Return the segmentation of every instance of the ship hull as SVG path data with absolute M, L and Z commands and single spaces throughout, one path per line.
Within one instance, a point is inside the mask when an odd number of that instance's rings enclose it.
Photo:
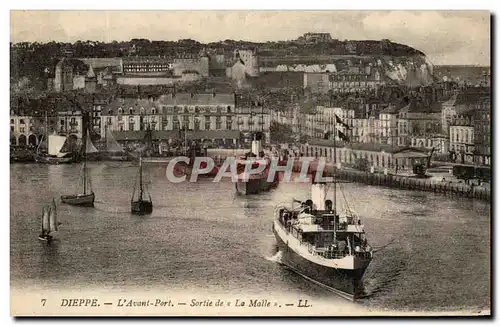
M 138 200 L 140 201 L 135 201 L 131 202 L 131 213 L 137 215 L 142 215 L 151 214 L 153 210 L 153 206 L 151 201 Z
M 238 180 L 235 184 L 237 194 L 246 195 L 257 194 L 261 192 L 268 191 L 273 188 L 274 188 L 279 184 L 279 180 L 277 176 L 274 181 L 270 182 L 267 181 L 267 177 L 256 179 L 250 179 L 246 181 Z
M 357 269 L 339 269 L 317 264 L 305 258 L 298 254 L 287 245 L 273 227 L 273 231 L 280 251 L 282 252 L 281 263 L 303 277 L 312 281 L 326 287 L 333 292 L 349 300 L 353 301 L 362 296 L 364 291 L 362 280 L 366 267 Z
M 91 194 L 83 195 L 77 195 L 61 196 L 61 200 L 63 203 L 75 206 L 93 207 L 94 205 L 95 195 L 96 194 L 92 193 Z
M 44 164 L 50 164 L 54 165 L 63 164 L 68 164 L 73 163 L 73 157 L 53 157 L 49 156 L 35 155 L 35 160 L 37 163 Z

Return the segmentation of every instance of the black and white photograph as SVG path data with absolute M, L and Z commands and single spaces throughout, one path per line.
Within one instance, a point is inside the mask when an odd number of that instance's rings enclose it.
M 11 316 L 238 316 L 263 317 L 432 316 L 491 316 L 492 286 L 492 203 L 491 12 L 483 10 L 377 10 L 10 10 L 10 167 L 9 260 Z

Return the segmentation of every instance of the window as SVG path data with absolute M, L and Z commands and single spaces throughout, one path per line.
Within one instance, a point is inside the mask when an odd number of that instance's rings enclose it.
M 131 108 L 129 108 L 129 115 L 133 115 L 133 109 Z
M 11 126 L 10 128 L 11 132 L 14 132 L 14 126 Z
M 205 116 L 205 130 L 210 130 L 211 125 L 210 116 Z
M 63 119 L 60 120 L 60 124 L 62 127 L 65 123 L 65 120 Z
M 120 125 L 119 127 L 119 131 L 124 131 L 123 125 Z
M 20 133 L 25 133 L 25 127 L 20 127 Z
M 134 131 L 134 122 L 130 122 L 129 125 L 129 131 Z
M 111 125 L 112 123 L 112 121 L 111 117 L 108 117 L 107 120 L 107 125 Z
M 13 124 L 14 124 L 14 119 L 10 119 L 10 123 Z
M 123 109 L 121 108 L 118 109 L 118 114 L 123 114 Z
M 156 114 L 156 109 L 154 108 L 151 109 L 151 114 L 154 115 Z
M 227 117 L 226 120 L 226 128 L 227 130 L 231 130 L 232 128 L 232 117 Z

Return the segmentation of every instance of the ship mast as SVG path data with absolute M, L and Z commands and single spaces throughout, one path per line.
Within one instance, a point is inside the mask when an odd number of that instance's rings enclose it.
M 337 163 L 336 156 L 336 141 L 337 133 L 336 126 L 337 122 L 335 118 L 335 122 L 333 124 L 333 131 L 334 135 L 333 140 L 333 150 L 334 148 L 333 158 L 334 162 L 333 173 L 334 180 L 333 181 L 334 186 L 333 189 L 333 204 L 334 212 L 335 216 L 337 214 L 336 199 L 336 190 L 337 186 L 336 179 L 336 167 Z
M 140 156 L 139 161 L 140 162 L 139 169 L 139 184 L 140 188 L 139 195 L 139 200 L 142 200 L 143 192 L 142 175 L 142 156 Z

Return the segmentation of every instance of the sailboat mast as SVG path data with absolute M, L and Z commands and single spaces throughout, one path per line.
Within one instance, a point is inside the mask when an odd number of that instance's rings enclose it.
M 186 120 L 186 121 L 184 129 L 184 144 L 185 152 L 185 156 L 187 156 L 187 150 L 188 152 L 187 145 L 187 130 L 189 126 L 189 120 Z
M 42 210 L 41 226 L 41 230 L 42 236 L 45 232 L 44 227 L 44 220 L 45 216 L 44 216 L 46 212 L 46 207 L 44 206 Z
M 336 182 L 336 168 L 337 164 L 336 155 L 336 139 L 337 135 L 336 126 L 337 122 L 335 119 L 335 122 L 333 124 L 333 128 L 334 134 L 333 143 L 334 151 L 333 155 L 334 165 L 333 169 L 334 173 L 334 178 L 333 185 L 334 183 L 333 192 L 333 203 L 334 213 L 337 214 L 337 210 L 336 201 L 337 201 L 336 194 L 337 183 Z
M 82 193 L 86 194 L 87 192 L 87 174 L 86 157 L 86 153 L 84 153 L 83 156 L 83 186 L 84 192 Z
M 139 170 L 139 183 L 140 189 L 139 200 L 142 200 L 143 191 L 142 176 L 142 155 L 139 160 L 140 161 Z

